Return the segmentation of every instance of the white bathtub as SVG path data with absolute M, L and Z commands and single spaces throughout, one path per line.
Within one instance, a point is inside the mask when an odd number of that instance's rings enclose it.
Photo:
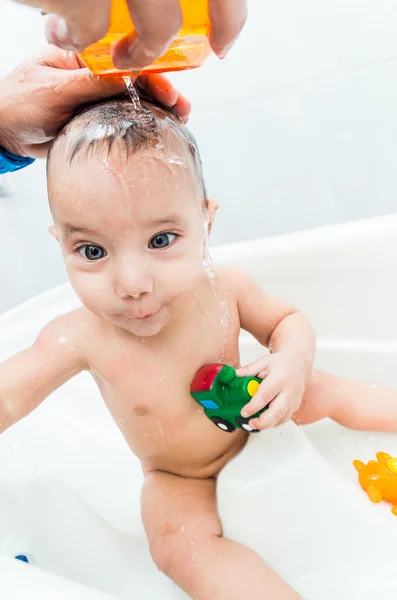
M 27 597 L 31 600 L 47 598 L 93 600 L 104 598 L 127 598 L 137 600 L 175 600 L 187 597 L 152 566 L 139 515 L 139 498 L 142 475 L 139 466 L 107 412 L 89 375 L 83 374 L 65 385 L 27 418 L 0 436 L 0 568 L 1 596 L 7 600 Z M 326 421 L 300 430 L 292 424 L 251 437 L 243 453 L 225 468 L 219 479 L 219 507 L 225 534 L 254 548 L 308 600 L 391 600 L 397 597 L 397 521 L 386 504 L 372 505 L 358 485 L 352 459 L 370 460 L 379 449 L 397 456 L 397 435 L 357 434 Z M 267 290 L 292 300 L 309 314 L 320 336 L 317 365 L 342 375 L 356 376 L 397 387 L 397 215 L 265 240 L 216 248 L 213 253 L 215 261 L 241 266 L 257 278 Z M 68 285 L 54 289 L 0 317 L 0 361 L 27 345 L 49 319 L 72 308 L 77 301 Z M 261 352 L 257 344 L 247 337 L 241 337 L 242 361 L 249 361 Z M 29 565 L 12 558 L 21 553 L 32 557 Z

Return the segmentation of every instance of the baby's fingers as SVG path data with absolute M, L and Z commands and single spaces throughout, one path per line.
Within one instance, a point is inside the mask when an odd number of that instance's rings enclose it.
M 241 415 L 246 418 L 254 414 L 268 405 L 280 393 L 281 387 L 279 380 L 268 376 L 261 384 L 252 399 L 241 411 Z
M 269 360 L 271 355 L 263 357 L 258 359 L 247 365 L 236 370 L 237 377 L 253 377 L 261 375 L 261 378 L 263 378 L 267 375 L 268 369 Z
M 275 426 L 281 423 L 287 414 L 289 407 L 288 398 L 285 393 L 280 393 L 271 403 L 268 409 L 258 418 L 249 420 L 249 424 L 253 429 L 264 430 Z

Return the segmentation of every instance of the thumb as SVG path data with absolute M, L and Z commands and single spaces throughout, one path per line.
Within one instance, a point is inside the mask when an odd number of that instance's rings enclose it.
M 98 101 L 116 96 L 126 92 L 126 86 L 122 78 L 98 77 L 85 68 L 81 68 L 73 71 L 66 71 L 62 72 L 62 77 L 64 82 L 59 84 L 63 89 L 63 98 L 65 103 L 69 105 L 77 106 L 84 103 Z
M 42 48 L 35 54 L 33 55 L 32 60 L 40 65 L 63 70 L 75 70 L 81 68 L 82 66 L 77 55 L 72 51 L 63 50 L 53 45 L 50 44 Z
M 49 12 L 53 11 L 58 14 L 51 14 L 47 17 L 46 26 L 46 35 L 48 42 L 65 49 L 77 51 L 81 51 L 88 46 L 99 40 L 105 36 L 108 28 L 110 15 L 110 0 L 103 0 L 99 3 L 95 0 L 68 0 L 67 2 L 59 0 L 54 1 L 42 0 L 40 7 L 45 10 L 50 3 Z

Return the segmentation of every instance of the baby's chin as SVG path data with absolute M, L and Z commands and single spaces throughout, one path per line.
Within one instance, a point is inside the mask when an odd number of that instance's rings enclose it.
M 113 315 L 107 318 L 112 324 L 136 336 L 144 338 L 156 336 L 163 330 L 170 320 L 169 316 L 165 311 L 161 310 L 153 316 L 146 319 L 134 319 L 126 317 L 122 315 Z

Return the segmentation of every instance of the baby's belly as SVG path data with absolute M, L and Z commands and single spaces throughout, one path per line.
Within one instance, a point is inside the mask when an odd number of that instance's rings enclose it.
M 114 404 L 111 411 L 130 448 L 141 461 L 145 472 L 156 470 L 164 471 L 187 477 L 204 478 L 215 476 L 229 460 L 239 452 L 245 444 L 248 435 L 241 430 L 230 433 L 222 431 L 207 419 L 202 409 L 190 400 L 187 405 L 181 406 L 179 411 L 174 408 L 166 412 L 161 409 L 151 408 L 147 414 L 140 413 L 139 408 L 129 412 L 129 418 L 118 418 L 114 411 Z
M 144 347 L 130 359 L 126 353 L 115 361 L 108 358 L 98 371 L 102 372 L 102 379 L 94 375 L 108 408 L 131 449 L 141 461 L 145 471 L 160 470 L 188 477 L 204 478 L 216 475 L 228 461 L 240 451 L 246 442 L 247 434 L 241 430 L 230 433 L 221 430 L 206 417 L 202 407 L 189 395 L 190 383 L 200 366 L 215 361 L 217 356 L 212 349 L 216 342 L 209 336 L 206 347 L 203 343 L 197 348 L 189 350 L 189 344 L 178 343 L 178 348 L 184 348 L 183 354 L 175 352 L 164 352 L 158 356 L 150 354 L 148 348 Z M 238 330 L 236 325 L 229 337 L 224 363 L 239 366 L 237 337 Z
M 242 449 L 246 442 L 247 434 L 241 430 L 233 433 L 229 433 L 219 432 L 223 439 L 216 439 L 211 444 L 209 439 L 204 440 L 199 437 L 190 437 L 190 439 L 183 440 L 169 448 L 169 452 L 164 453 L 150 455 L 143 453 L 140 457 L 143 469 L 145 473 L 156 470 L 164 471 L 185 477 L 200 478 L 206 478 L 216 476 L 224 466 L 228 462 Z

